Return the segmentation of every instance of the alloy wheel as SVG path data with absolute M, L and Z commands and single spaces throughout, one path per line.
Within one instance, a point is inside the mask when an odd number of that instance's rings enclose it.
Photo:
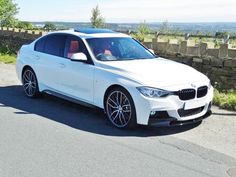
M 28 97 L 34 97 L 36 95 L 37 89 L 37 82 L 35 74 L 34 75 L 33 71 L 29 70 L 26 70 L 23 75 L 23 87 L 25 92 Z
M 131 119 L 132 114 L 132 110 L 130 101 L 128 97 L 121 91 L 114 91 L 109 94 L 109 95 L 106 102 L 106 106 L 107 114 L 109 118 L 113 125 L 114 125 L 117 127 L 122 128 L 126 127 L 129 123 Z

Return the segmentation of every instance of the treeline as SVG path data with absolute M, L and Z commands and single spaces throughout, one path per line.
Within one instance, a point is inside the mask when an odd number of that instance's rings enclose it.
M 28 30 L 35 30 L 39 29 L 48 30 L 54 30 L 56 29 L 56 25 L 55 24 L 50 22 L 46 22 L 43 28 L 38 28 L 34 26 L 31 22 L 23 21 L 18 20 L 15 16 L 17 15 L 20 9 L 16 3 L 15 4 L 13 0 L 0 0 L 0 25 L 1 27 L 5 27 L 18 28 Z

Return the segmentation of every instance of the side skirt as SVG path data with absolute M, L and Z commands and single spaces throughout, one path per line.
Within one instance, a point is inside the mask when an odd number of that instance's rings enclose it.
M 54 96 L 68 101 L 84 106 L 97 109 L 102 109 L 96 106 L 80 100 L 64 95 L 50 90 L 45 90 L 41 93 L 45 93 L 49 95 L 53 95 Z

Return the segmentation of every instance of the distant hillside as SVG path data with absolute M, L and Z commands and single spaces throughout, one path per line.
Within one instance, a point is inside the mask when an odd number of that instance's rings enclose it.
M 199 33 L 197 32 L 214 34 L 217 32 L 227 32 L 231 33 L 236 34 L 236 22 L 231 22 L 233 23 L 227 22 L 220 22 L 218 23 L 168 23 L 170 29 L 184 32 L 193 33 Z M 138 23 L 107 23 L 107 28 L 109 28 L 113 30 L 119 30 L 123 31 L 127 30 L 136 31 L 139 25 Z M 59 29 L 80 28 L 86 28 L 91 27 L 90 23 L 84 22 L 53 22 Z M 158 30 L 162 24 L 163 23 L 156 22 L 158 23 L 148 23 L 149 26 L 152 31 L 158 31 Z M 34 25 L 40 27 L 44 26 L 45 22 L 32 22 Z

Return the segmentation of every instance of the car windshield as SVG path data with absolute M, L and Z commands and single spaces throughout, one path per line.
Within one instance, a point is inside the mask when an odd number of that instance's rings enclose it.
M 144 47 L 138 42 L 135 40 L 131 38 L 120 37 L 117 37 L 113 38 L 91 38 L 87 39 L 87 43 L 88 43 L 94 55 L 98 60 L 105 61 L 127 60 L 150 59 L 156 58 L 154 57 L 156 56 L 149 51 L 149 50 Z

